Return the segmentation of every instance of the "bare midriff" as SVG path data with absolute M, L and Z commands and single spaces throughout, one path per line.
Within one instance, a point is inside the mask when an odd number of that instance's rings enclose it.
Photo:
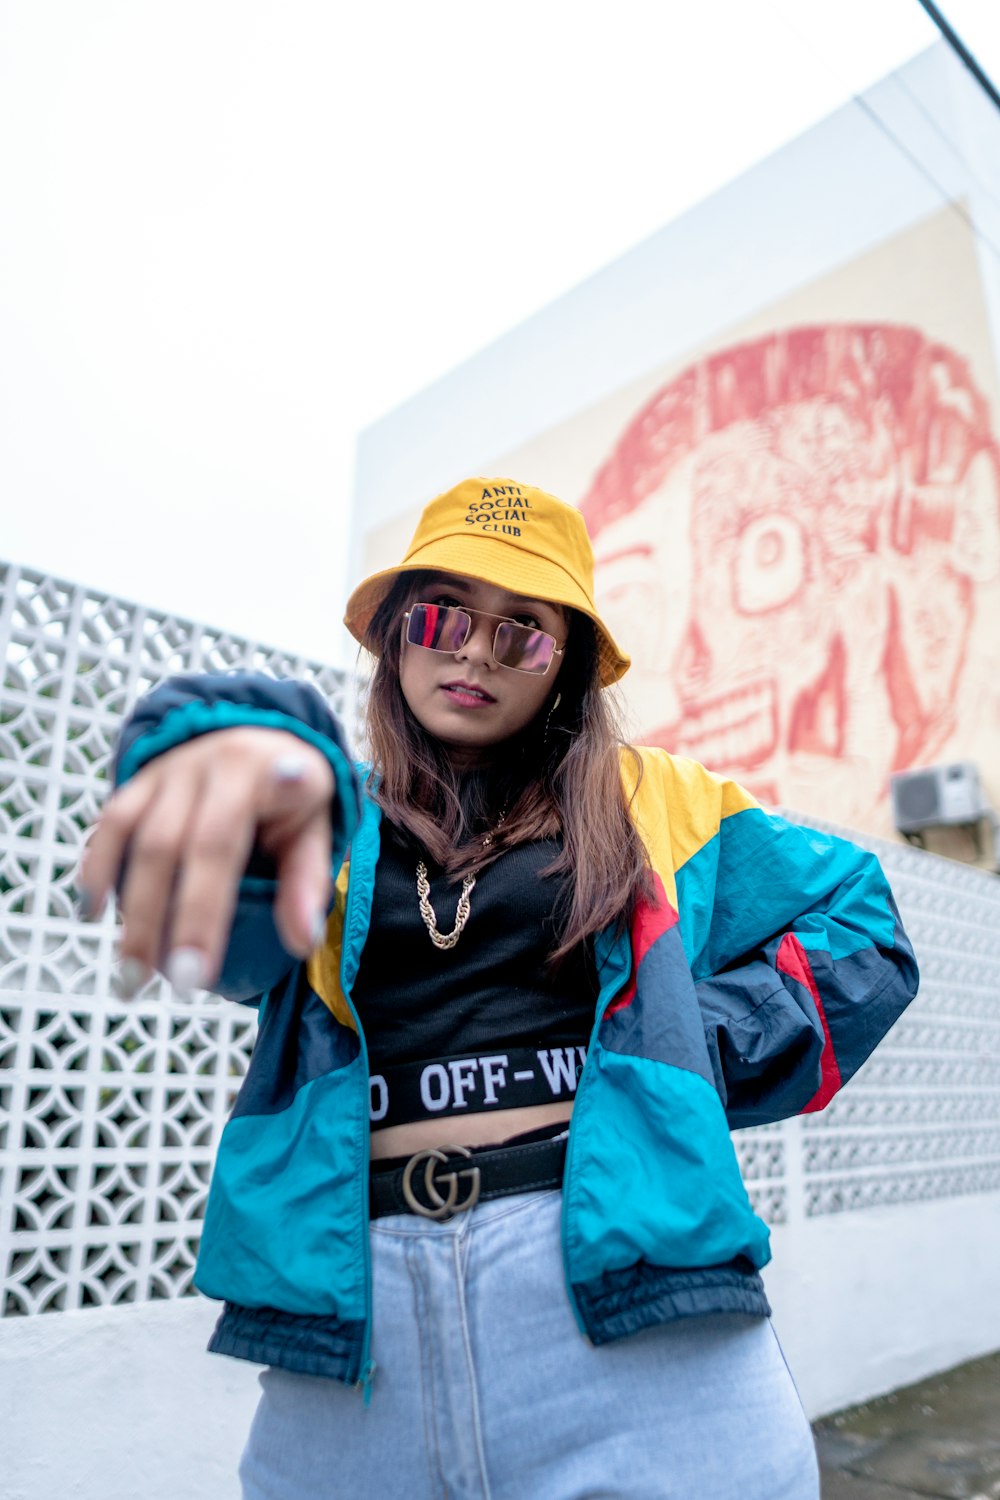
M 406 1156 L 422 1150 L 459 1146 L 472 1147 L 500 1144 L 516 1136 L 570 1119 L 574 1103 L 568 1100 L 563 1102 L 472 1114 L 461 1118 L 429 1119 L 374 1130 L 371 1134 L 371 1156 L 373 1160 Z

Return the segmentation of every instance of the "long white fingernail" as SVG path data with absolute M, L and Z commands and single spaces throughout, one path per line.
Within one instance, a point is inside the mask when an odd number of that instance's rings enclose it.
M 199 950 L 192 948 L 177 948 L 168 956 L 164 971 L 169 982 L 177 994 L 184 999 L 189 999 L 195 990 L 206 988 L 207 966 L 205 955 Z
M 292 784 L 304 779 L 307 769 L 307 763 L 305 757 L 295 752 L 290 752 L 279 757 L 274 763 L 272 770 L 273 779 L 278 782 Z
M 132 1000 L 150 977 L 151 971 L 143 961 L 134 957 L 129 957 L 122 960 L 113 974 L 111 981 L 112 992 L 117 999 Z
M 312 923 L 310 935 L 311 941 L 311 948 L 314 950 L 324 942 L 326 933 L 327 923 L 327 918 L 324 912 L 318 912 L 315 916 Z
M 75 907 L 78 920 L 85 922 L 92 922 L 99 914 L 99 903 L 89 890 L 81 887 L 76 891 Z

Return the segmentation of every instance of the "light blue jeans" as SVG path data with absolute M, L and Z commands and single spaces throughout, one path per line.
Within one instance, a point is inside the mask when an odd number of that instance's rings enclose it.
M 442 1224 L 402 1214 L 372 1222 L 375 1313 L 372 1352 L 377 1367 L 368 1408 L 357 1392 L 330 1380 L 269 1369 L 260 1376 L 263 1393 L 241 1465 L 244 1500 L 642 1500 L 819 1500 L 817 1468 L 811 1432 L 769 1321 L 742 1315 L 696 1316 L 595 1349 L 579 1333 L 565 1291 L 560 1245 L 560 1192 L 550 1191 L 493 1200 Z

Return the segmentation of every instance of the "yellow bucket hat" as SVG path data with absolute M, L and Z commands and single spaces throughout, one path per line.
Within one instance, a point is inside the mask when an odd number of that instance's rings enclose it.
M 375 614 L 400 574 L 429 568 L 453 572 L 521 594 L 572 608 L 589 617 L 597 629 L 602 687 L 620 679 L 630 665 L 597 612 L 593 597 L 593 552 L 581 512 L 539 489 L 507 479 L 470 478 L 432 500 L 426 507 L 401 564 L 368 577 L 353 591 L 343 621 L 358 642 L 371 648 L 367 636 Z

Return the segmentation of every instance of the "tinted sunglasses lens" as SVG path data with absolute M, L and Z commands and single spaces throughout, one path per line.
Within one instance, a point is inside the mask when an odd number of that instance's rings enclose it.
M 453 607 L 417 603 L 410 608 L 407 624 L 407 639 L 409 643 L 442 652 L 454 652 L 460 649 L 467 639 L 471 623 L 469 615 L 464 611 Z
M 530 673 L 544 673 L 551 663 L 556 643 L 554 638 L 548 633 L 511 622 L 504 621 L 498 625 L 493 648 L 495 660 L 501 665 Z

